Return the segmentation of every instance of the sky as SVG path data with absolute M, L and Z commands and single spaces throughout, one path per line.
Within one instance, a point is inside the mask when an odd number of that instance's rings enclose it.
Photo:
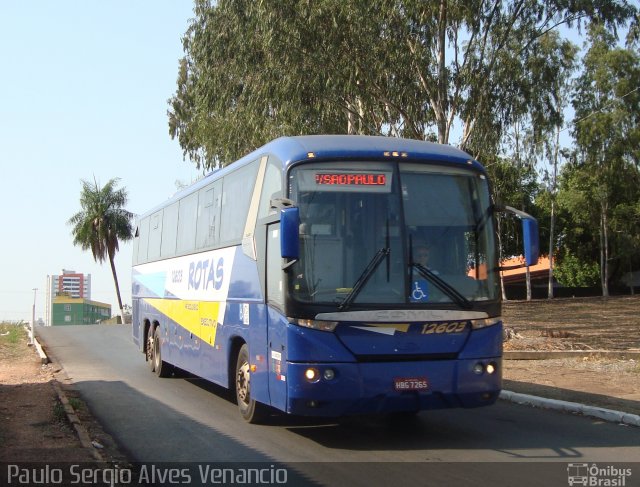
M 2 64 L 0 81 L 0 320 L 31 321 L 35 287 L 36 319 L 45 317 L 45 296 L 47 277 L 69 269 L 91 275 L 93 300 L 111 304 L 113 314 L 119 311 L 110 265 L 95 263 L 90 252 L 74 246 L 68 219 L 80 209 L 81 178 L 104 185 L 110 178 L 120 178 L 120 187 L 126 187 L 129 199 L 126 209 L 137 214 L 144 213 L 176 192 L 176 181 L 189 184 L 201 174 L 190 161 L 184 161 L 179 143 L 169 137 L 166 101 L 175 93 L 179 61 L 183 54 L 181 40 L 193 15 L 191 0 L 92 0 L 32 0 L 27 2 L 4 0 L 0 3 L 0 57 Z M 131 243 L 122 243 L 115 260 L 123 301 L 131 305 Z

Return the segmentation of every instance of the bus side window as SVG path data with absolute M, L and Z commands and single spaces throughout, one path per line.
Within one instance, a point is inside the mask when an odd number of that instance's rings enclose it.
M 221 223 L 219 242 L 221 245 L 238 243 L 242 239 L 251 199 L 255 184 L 259 163 L 259 159 L 224 176 L 222 190 Z
M 193 193 L 181 199 L 179 204 L 178 225 L 179 230 L 177 237 L 177 253 L 179 254 L 193 251 L 195 248 L 198 199 L 198 193 Z
M 163 213 L 162 236 L 161 248 L 160 253 L 162 258 L 173 257 L 176 252 L 177 232 L 179 203 L 177 202 L 165 208 Z
M 139 226 L 139 241 L 138 248 L 137 263 L 143 263 L 147 261 L 148 241 L 149 236 L 150 218 L 146 217 L 147 218 L 142 219 Z
M 140 234 L 139 229 L 139 220 L 136 224 L 135 228 L 133 244 L 133 257 L 132 261 L 134 265 L 139 263 L 138 254 L 139 247 L 139 243 L 140 239 L 139 238 Z
M 282 259 L 280 256 L 280 237 L 279 233 L 280 227 L 280 223 L 276 223 L 268 226 L 267 237 L 267 302 L 279 309 L 283 309 L 284 305 Z
M 152 215 L 151 214 L 151 219 L 149 231 L 148 254 L 147 256 L 149 260 L 156 260 L 160 258 L 161 252 L 161 245 L 163 221 L 163 210 L 160 210 Z
M 219 240 L 220 201 L 221 197 L 222 181 L 217 181 L 200 190 L 198 213 L 197 232 L 197 238 L 196 245 L 197 249 L 202 249 L 216 245 Z
M 275 213 L 276 209 L 271 209 L 270 201 L 275 198 L 278 198 L 282 196 L 282 184 L 281 163 L 271 155 L 266 168 L 261 194 L 257 219 L 259 220 Z

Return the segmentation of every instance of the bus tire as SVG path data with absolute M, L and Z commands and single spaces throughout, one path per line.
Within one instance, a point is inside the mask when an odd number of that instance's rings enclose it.
M 154 331 L 153 337 L 152 360 L 152 367 L 158 377 L 167 377 L 171 375 L 172 369 L 171 365 L 162 360 L 161 351 L 160 331 L 160 327 L 158 325 Z
M 150 328 L 147 332 L 146 348 L 145 353 L 145 359 L 152 373 L 155 371 L 153 352 L 154 348 L 154 341 L 153 332 Z
M 235 372 L 235 388 L 237 404 L 241 415 L 246 422 L 254 424 L 258 423 L 265 418 L 266 406 L 258 402 L 251 398 L 250 384 L 251 380 L 251 374 L 248 345 L 243 344 L 238 353 Z

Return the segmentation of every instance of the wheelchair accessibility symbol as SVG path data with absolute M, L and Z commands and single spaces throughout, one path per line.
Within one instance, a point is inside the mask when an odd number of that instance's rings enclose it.
M 411 300 L 414 302 L 420 302 L 428 300 L 428 286 L 426 280 L 419 279 L 414 281 L 413 280 L 413 284 L 411 296 Z

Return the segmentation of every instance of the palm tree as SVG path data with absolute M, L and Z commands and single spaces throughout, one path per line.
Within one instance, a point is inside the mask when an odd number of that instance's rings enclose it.
M 125 189 L 114 189 L 120 179 L 116 178 L 109 180 L 101 189 L 96 181 L 92 184 L 85 180 L 81 180 L 82 188 L 80 199 L 81 210 L 69 219 L 68 224 L 73 226 L 72 234 L 74 238 L 73 243 L 79 246 L 84 250 L 90 249 L 96 262 L 103 263 L 108 257 L 114 279 L 121 316 L 124 318 L 123 308 L 114 261 L 115 254 L 119 249 L 119 241 L 126 241 L 132 239 L 132 226 L 131 221 L 134 215 L 123 207 L 127 204 L 127 193 Z

